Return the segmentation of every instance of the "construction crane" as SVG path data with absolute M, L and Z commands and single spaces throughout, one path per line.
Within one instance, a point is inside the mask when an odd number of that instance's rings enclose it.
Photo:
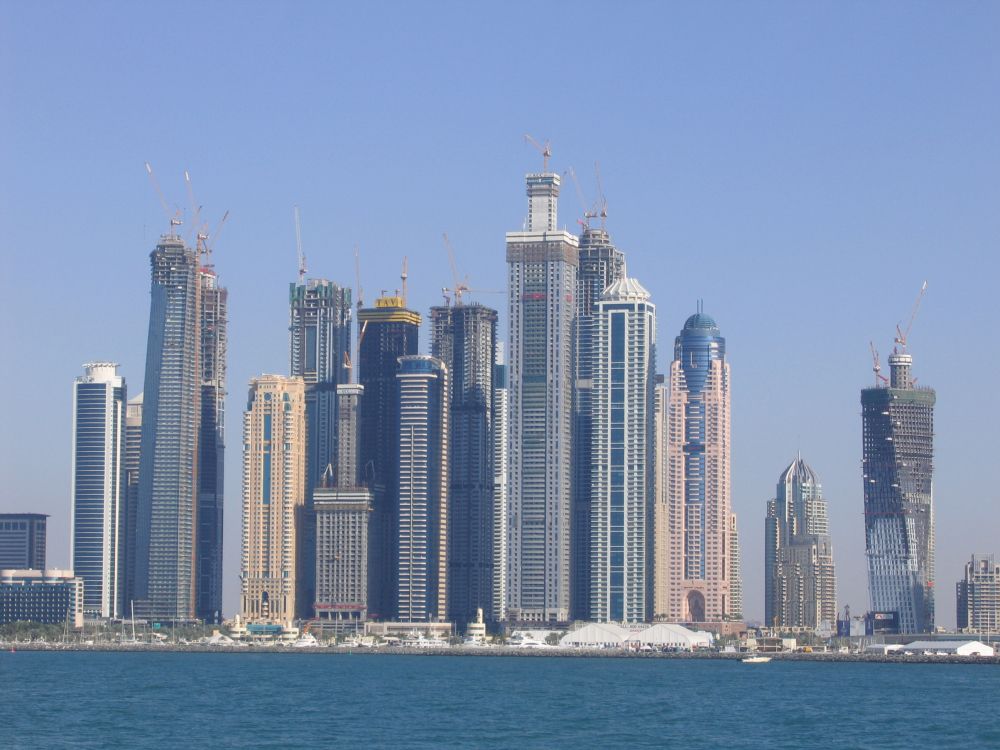
M 909 333 L 919 310 L 922 299 L 926 291 L 928 284 L 925 279 L 922 285 L 915 302 L 908 322 L 905 331 L 897 323 L 896 330 L 897 334 L 894 340 L 895 343 L 902 347 L 903 354 L 905 353 L 907 345 Z
M 551 155 L 550 141 L 546 140 L 543 146 L 529 134 L 525 134 L 524 137 L 525 141 L 535 147 L 543 156 L 543 172 L 547 173 L 549 171 L 548 166 L 548 161 Z
M 453 292 L 456 306 L 462 304 L 462 292 L 468 287 L 459 278 L 453 247 L 446 232 L 442 236 L 445 249 L 447 253 L 454 284 L 453 288 L 449 289 L 445 287 L 442 288 L 442 293 Z M 447 294 L 444 298 L 448 301 Z
M 229 216 L 229 210 L 227 209 L 216 227 L 216 229 L 205 237 L 206 242 L 205 252 L 207 256 L 211 256 L 218 239 L 218 237 Z
M 155 191 L 160 202 L 165 215 L 168 218 L 170 227 L 170 235 L 175 237 L 175 227 L 179 227 L 182 223 L 179 210 L 172 215 L 163 192 L 149 162 L 145 162 L 145 167 L 151 183 Z
M 870 349 L 873 360 L 873 372 L 875 376 L 875 385 L 878 386 L 880 381 L 883 383 L 888 383 L 889 379 L 885 376 L 881 374 L 881 368 L 879 352 L 872 341 L 870 341 Z
M 299 208 L 296 204 L 294 208 L 295 228 L 298 265 L 298 281 L 299 285 L 304 284 L 307 272 L 306 257 L 303 251 L 301 237 Z
M 599 197 L 600 207 L 599 215 L 601 220 L 601 225 L 602 229 L 606 229 L 607 209 L 607 201 L 603 190 L 599 166 L 599 163 L 595 161 L 595 173 Z
M 598 216 L 597 208 L 596 204 L 591 204 L 589 209 L 574 168 L 570 166 L 567 171 L 573 181 L 579 202 L 583 211 L 583 219 L 577 219 L 577 223 L 581 225 L 584 229 L 590 229 L 590 219 Z
M 401 279 L 401 294 L 403 305 L 405 308 L 407 300 L 407 290 L 408 268 L 408 260 L 407 256 L 404 256 L 402 264 L 402 268 L 400 277 Z

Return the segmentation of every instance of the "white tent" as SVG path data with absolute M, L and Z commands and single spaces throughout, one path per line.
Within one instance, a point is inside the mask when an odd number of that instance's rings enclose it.
M 657 648 L 677 648 L 685 650 L 692 650 L 696 648 L 710 648 L 714 642 L 712 634 L 702 631 L 696 632 L 677 624 L 663 623 L 657 623 L 630 637 L 628 642 L 647 645 Z
M 994 648 L 977 641 L 915 641 L 905 645 L 905 649 L 913 653 L 944 654 L 964 656 L 994 656 L 995 652 Z
M 614 623 L 590 623 L 565 635 L 560 641 L 560 646 L 567 647 L 588 647 L 592 648 L 609 647 L 623 647 L 626 641 L 632 634 L 628 631 Z

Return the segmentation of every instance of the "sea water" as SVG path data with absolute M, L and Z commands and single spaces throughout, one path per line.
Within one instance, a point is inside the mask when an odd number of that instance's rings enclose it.
M 4 652 L 0 654 L 0 748 L 324 748 L 328 747 L 645 748 L 1000 748 L 1000 665 L 984 665 L 791 662 L 746 665 L 736 660 L 422 656 L 360 654 Z

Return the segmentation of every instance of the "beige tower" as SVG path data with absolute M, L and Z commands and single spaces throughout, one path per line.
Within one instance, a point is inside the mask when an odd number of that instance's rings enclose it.
M 660 577 L 655 586 L 656 618 L 674 622 L 716 622 L 741 618 L 741 590 L 735 520 L 731 507 L 730 470 L 730 372 L 725 357 L 725 341 L 713 319 L 701 312 L 689 317 L 675 343 L 675 354 L 668 377 L 665 410 L 659 425 L 663 476 L 657 528 L 661 551 L 654 566 Z
M 264 375 L 251 380 L 247 409 L 244 416 L 243 519 L 241 575 L 241 613 L 246 621 L 281 623 L 293 619 L 296 611 L 296 574 L 297 530 L 305 500 L 306 470 L 305 384 L 303 378 Z

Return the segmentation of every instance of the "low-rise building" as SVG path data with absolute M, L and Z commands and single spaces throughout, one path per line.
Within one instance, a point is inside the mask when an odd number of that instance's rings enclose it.
M 83 626 L 83 606 L 84 580 L 74 575 L 73 571 L 56 569 L 42 570 L 18 569 L 0 569 L 0 625 L 15 622 L 30 622 L 44 624 L 69 624 L 77 629 Z

